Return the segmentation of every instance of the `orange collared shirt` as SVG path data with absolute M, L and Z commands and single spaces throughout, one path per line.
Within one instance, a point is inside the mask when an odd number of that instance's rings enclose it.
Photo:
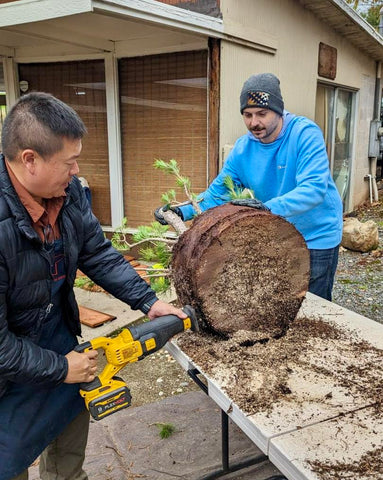
M 59 226 L 57 219 L 64 202 L 65 196 L 49 198 L 45 200 L 45 208 L 37 202 L 16 177 L 9 165 L 7 160 L 6 163 L 7 170 L 12 184 L 20 200 L 32 219 L 32 225 L 34 229 L 38 234 L 42 241 L 47 240 L 44 235 L 44 229 L 49 225 L 51 226 L 54 235 L 54 239 L 60 238 L 60 233 Z

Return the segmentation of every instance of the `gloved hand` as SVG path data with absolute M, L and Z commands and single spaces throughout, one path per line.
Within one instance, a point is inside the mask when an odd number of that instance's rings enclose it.
M 168 225 L 161 212 L 161 210 L 165 212 L 169 210 L 173 211 L 176 214 L 183 220 L 183 217 L 181 209 L 177 207 L 173 206 L 166 205 L 162 207 L 158 207 L 154 212 L 154 216 L 156 221 L 163 225 Z
M 246 206 L 254 208 L 259 210 L 270 211 L 270 209 L 264 204 L 259 200 L 255 198 L 248 198 L 246 199 L 235 199 L 230 202 L 231 204 L 239 206 Z

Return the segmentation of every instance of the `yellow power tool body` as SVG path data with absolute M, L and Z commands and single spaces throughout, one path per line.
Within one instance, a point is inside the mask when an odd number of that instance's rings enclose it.
M 122 379 L 115 376 L 125 365 L 141 360 L 162 348 L 173 336 L 186 330 L 199 331 L 199 325 L 193 308 L 187 305 L 182 309 L 189 317 L 182 319 L 175 315 L 166 315 L 145 323 L 123 329 L 119 335 L 114 338 L 98 337 L 75 347 L 76 352 L 83 352 L 95 349 L 103 349 L 105 354 L 107 363 L 103 371 L 91 382 L 80 384 L 80 393 L 84 398 L 86 406 L 94 419 L 99 420 L 117 411 L 130 406 L 131 402 L 130 390 Z

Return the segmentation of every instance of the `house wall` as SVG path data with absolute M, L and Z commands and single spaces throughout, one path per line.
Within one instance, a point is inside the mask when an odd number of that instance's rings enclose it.
M 286 108 L 295 113 L 314 119 L 315 111 L 316 88 L 319 81 L 351 88 L 358 92 L 356 118 L 353 175 L 351 186 L 352 207 L 368 198 L 368 182 L 363 178 L 369 172 L 368 149 L 369 126 L 373 113 L 373 101 L 375 77 L 375 62 L 318 19 L 295 0 L 219 0 L 224 23 L 222 32 L 231 38 L 221 41 L 220 110 L 219 145 L 221 163 L 230 146 L 245 130 L 239 111 L 239 95 L 243 82 L 252 74 L 270 70 L 280 77 Z M 121 180 L 121 140 L 119 134 L 117 59 L 184 51 L 208 50 L 208 39 L 206 33 L 179 30 L 156 22 L 141 22 L 134 19 L 102 15 L 94 12 L 49 19 L 43 26 L 47 29 L 41 32 L 48 38 L 51 32 L 64 39 L 63 43 L 49 42 L 37 32 L 33 23 L 19 25 L 17 37 L 6 29 L 1 31 L 2 38 L 14 41 L 13 58 L 3 59 L 8 80 L 7 102 L 18 95 L 17 78 L 12 92 L 9 73 L 14 63 L 55 62 L 76 60 L 105 59 L 108 126 L 108 142 L 110 161 L 110 177 L 112 186 L 112 225 L 119 223 L 122 213 L 122 185 L 115 187 Z M 317 75 L 319 41 L 337 48 L 337 74 L 334 81 L 321 78 Z M 31 31 L 33 42 L 27 35 Z M 169 0 L 162 3 L 173 3 Z
M 228 150 L 227 145 L 231 145 L 245 130 L 239 111 L 239 96 L 243 83 L 250 75 L 263 72 L 272 72 L 281 79 L 281 88 L 287 110 L 315 120 L 315 110 L 316 90 L 318 82 L 351 88 L 358 92 L 353 167 L 351 183 L 351 200 L 348 211 L 368 198 L 368 183 L 363 178 L 369 171 L 368 149 L 369 135 L 369 125 L 373 115 L 373 100 L 376 68 L 375 62 L 349 43 L 294 0 L 256 0 L 221 0 L 221 7 L 225 25 L 228 21 L 232 28 L 243 24 L 244 30 L 251 27 L 257 30 L 258 36 L 275 43 L 277 38 L 275 53 L 268 53 L 222 41 L 221 55 L 221 102 L 220 131 L 221 161 Z M 337 48 L 337 73 L 334 81 L 318 77 L 318 50 L 320 41 Z

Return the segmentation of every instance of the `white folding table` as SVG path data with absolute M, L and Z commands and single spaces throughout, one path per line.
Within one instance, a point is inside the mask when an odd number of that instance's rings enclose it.
M 183 368 L 195 377 L 204 377 L 199 386 L 206 385 L 206 392 L 221 409 L 224 415 L 228 415 L 283 474 L 288 480 L 318 480 L 349 477 L 326 476 L 324 472 L 331 471 L 331 466 L 356 465 L 371 451 L 381 451 L 381 471 L 369 473 L 367 477 L 357 476 L 358 480 L 383 479 L 383 407 L 377 402 L 371 403 L 367 394 L 356 394 L 346 385 L 342 385 L 325 375 L 321 375 L 317 365 L 347 373 L 347 369 L 369 364 L 369 376 L 383 383 L 383 325 L 318 297 L 308 293 L 298 314 L 307 318 L 317 318 L 335 325 L 342 333 L 343 340 L 336 342 L 325 339 L 313 345 L 307 364 L 295 369 L 289 378 L 289 388 L 293 394 L 281 399 L 267 412 L 261 411 L 251 415 L 245 414 L 226 393 L 219 380 L 210 378 L 192 358 L 184 353 L 175 339 L 166 345 L 167 349 Z M 354 355 L 351 346 L 356 337 L 375 351 L 374 363 L 370 365 L 370 353 Z M 222 470 L 229 469 L 228 464 Z

